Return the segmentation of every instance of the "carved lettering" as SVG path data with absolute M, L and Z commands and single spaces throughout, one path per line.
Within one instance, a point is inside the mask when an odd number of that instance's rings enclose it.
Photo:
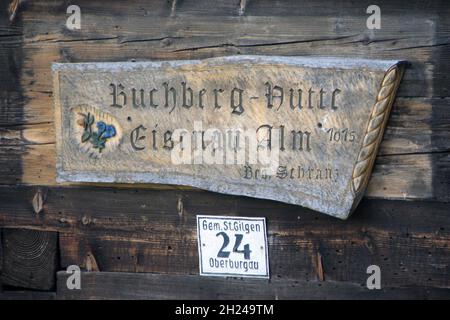
M 270 110 L 274 107 L 274 103 L 273 105 L 275 99 L 278 99 L 279 103 L 277 109 L 278 110 L 281 106 L 283 103 L 284 98 L 283 89 L 282 87 L 275 85 L 277 86 L 272 87 L 272 85 L 270 82 L 266 82 L 265 84 L 267 91 L 265 95 L 267 99 L 267 106 Z
M 341 90 L 337 89 L 335 89 L 332 94 L 331 105 L 331 109 L 336 110 L 338 108 L 336 104 L 336 96 L 341 93 Z
M 182 84 L 182 105 L 184 108 L 188 108 L 192 107 L 193 103 L 193 91 L 190 87 L 186 87 L 186 83 L 184 82 L 180 83 Z M 187 94 L 189 94 L 189 98 L 188 99 Z
M 121 108 L 125 106 L 127 103 L 127 97 L 123 90 L 124 90 L 124 87 L 120 84 L 117 85 L 117 86 L 114 84 L 110 84 L 110 86 L 112 89 L 111 95 L 113 100 L 112 99 L 112 104 L 109 106 Z M 119 99 L 119 95 L 121 98 L 121 104 L 119 100 Z
M 154 89 L 150 90 L 149 94 L 150 98 L 150 102 L 149 102 L 151 107 L 155 108 L 158 107 L 158 104 L 154 103 L 154 93 L 159 91 L 157 89 Z
M 165 108 L 169 108 L 170 102 L 169 103 L 170 98 L 169 96 L 171 92 L 172 94 L 172 107 L 169 112 L 170 114 L 175 109 L 176 105 L 176 101 L 177 97 L 176 90 L 174 87 L 169 87 L 169 83 L 165 82 L 163 84 L 165 92 L 165 102 L 164 106 Z
M 184 61 L 52 64 L 57 148 L 57 180 L 127 182 L 178 183 L 221 192 L 266 198 L 304 206 L 345 219 L 364 193 L 388 120 L 404 68 L 402 62 L 334 58 L 246 56 Z
M 145 135 L 141 135 L 141 130 L 144 131 L 148 130 L 142 125 L 139 125 L 139 126 L 132 130 L 130 136 L 130 140 L 132 148 L 137 151 L 140 151 L 145 149 L 145 146 L 140 146 L 139 147 L 138 142 L 145 139 L 146 137 Z
M 323 105 L 323 96 L 326 92 L 321 88 L 319 94 L 320 94 L 319 99 L 319 103 L 318 107 L 321 109 L 323 109 L 327 107 Z
M 311 133 L 307 131 L 297 131 L 293 130 L 291 131 L 292 135 L 292 150 L 298 150 L 303 151 L 303 150 L 307 151 L 311 151 L 310 144 L 310 139 Z
M 311 87 L 308 91 L 308 108 L 312 109 L 313 107 L 312 99 L 313 95 L 316 92 L 312 90 L 312 89 Z
M 292 110 L 297 109 L 295 108 L 301 109 L 303 108 L 302 103 L 302 90 L 300 89 L 297 90 L 297 96 L 298 96 L 297 100 L 297 104 L 294 103 L 294 89 L 290 89 L 290 107 Z
M 198 96 L 199 103 L 199 107 L 203 109 L 204 107 L 203 100 L 203 96 L 204 96 L 206 92 L 206 88 L 205 90 L 204 88 L 200 90 Z
M 231 112 L 234 114 L 240 115 L 241 114 L 245 111 L 244 110 L 242 103 L 242 97 L 243 91 L 242 89 L 234 88 L 231 92 L 231 107 L 233 111 Z M 236 103 L 236 92 L 238 97 Z
M 220 93 L 224 92 L 224 90 L 222 89 L 215 89 L 213 90 L 214 94 L 214 108 L 217 109 L 221 108 L 221 106 L 218 101 L 219 92 Z
M 272 126 L 266 124 L 258 127 L 256 131 L 258 142 L 257 148 L 260 149 L 267 149 L 271 150 L 272 142 Z M 267 129 L 263 138 L 261 139 L 259 139 L 260 135 L 259 134 L 261 129 Z
M 164 146 L 162 146 L 166 149 L 170 149 L 169 150 L 173 149 L 174 145 L 174 143 L 172 139 L 172 131 L 169 130 L 164 133 Z
M 140 91 L 140 102 L 137 101 L 136 96 L 136 92 L 137 90 L 133 88 L 132 91 L 132 100 L 133 106 L 134 108 L 138 108 L 140 107 L 145 108 L 144 95 L 144 90 L 142 89 L 138 90 Z

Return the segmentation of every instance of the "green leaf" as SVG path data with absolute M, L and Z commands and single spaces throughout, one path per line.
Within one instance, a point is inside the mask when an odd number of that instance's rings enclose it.
M 88 125 L 92 125 L 94 122 L 94 116 L 93 116 L 89 113 L 88 112 L 87 119 Z
M 84 131 L 82 136 L 81 139 L 81 140 L 83 143 L 87 141 L 90 137 L 90 133 L 88 131 Z
M 92 135 L 92 142 L 95 143 L 97 142 L 99 137 L 98 138 L 98 134 L 97 132 L 93 132 Z

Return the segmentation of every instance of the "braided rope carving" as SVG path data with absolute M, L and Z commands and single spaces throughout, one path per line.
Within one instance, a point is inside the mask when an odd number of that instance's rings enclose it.
M 352 187 L 355 195 L 362 191 L 368 182 L 371 170 L 374 163 L 378 147 L 381 141 L 395 95 L 397 89 L 403 74 L 403 67 L 396 64 L 389 69 L 385 74 L 373 108 L 369 123 L 363 140 L 362 147 L 359 153 L 357 161 L 353 170 L 352 181 Z

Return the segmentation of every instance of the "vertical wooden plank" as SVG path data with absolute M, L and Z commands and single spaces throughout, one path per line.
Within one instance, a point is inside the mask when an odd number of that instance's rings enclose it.
M 57 233 L 25 229 L 3 229 L 3 260 L 2 281 L 3 285 L 23 288 L 43 290 L 50 290 L 55 286 L 56 268 Z
M 14 21 L 9 22 L 8 7 L 11 1 L 0 1 L 0 35 L 1 33 L 0 55 L 0 135 L 7 130 L 4 126 L 23 123 L 23 110 L 25 103 L 25 99 L 21 85 L 22 65 L 24 58 L 22 51 L 23 44 L 21 40 L 23 33 L 23 23 L 20 15 L 15 17 Z M 21 176 L 23 171 L 22 162 L 22 153 L 21 148 L 16 146 L 7 146 L 2 143 L 0 145 L 0 182 L 13 184 L 17 182 L 17 176 Z

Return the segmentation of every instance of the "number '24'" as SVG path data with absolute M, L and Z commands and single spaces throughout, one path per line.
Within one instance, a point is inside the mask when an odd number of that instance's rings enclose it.
M 244 245 L 244 249 L 243 250 L 239 250 L 239 245 L 240 247 L 243 238 L 243 234 L 235 234 L 235 243 L 233 247 L 233 252 L 237 253 L 241 253 L 244 254 L 244 259 L 249 260 L 251 251 L 249 245 L 249 244 Z M 230 254 L 230 251 L 225 250 L 229 243 L 230 242 L 229 237 L 225 232 L 220 232 L 216 234 L 217 237 L 222 235 L 223 239 L 223 244 L 217 255 L 218 258 L 228 258 Z

